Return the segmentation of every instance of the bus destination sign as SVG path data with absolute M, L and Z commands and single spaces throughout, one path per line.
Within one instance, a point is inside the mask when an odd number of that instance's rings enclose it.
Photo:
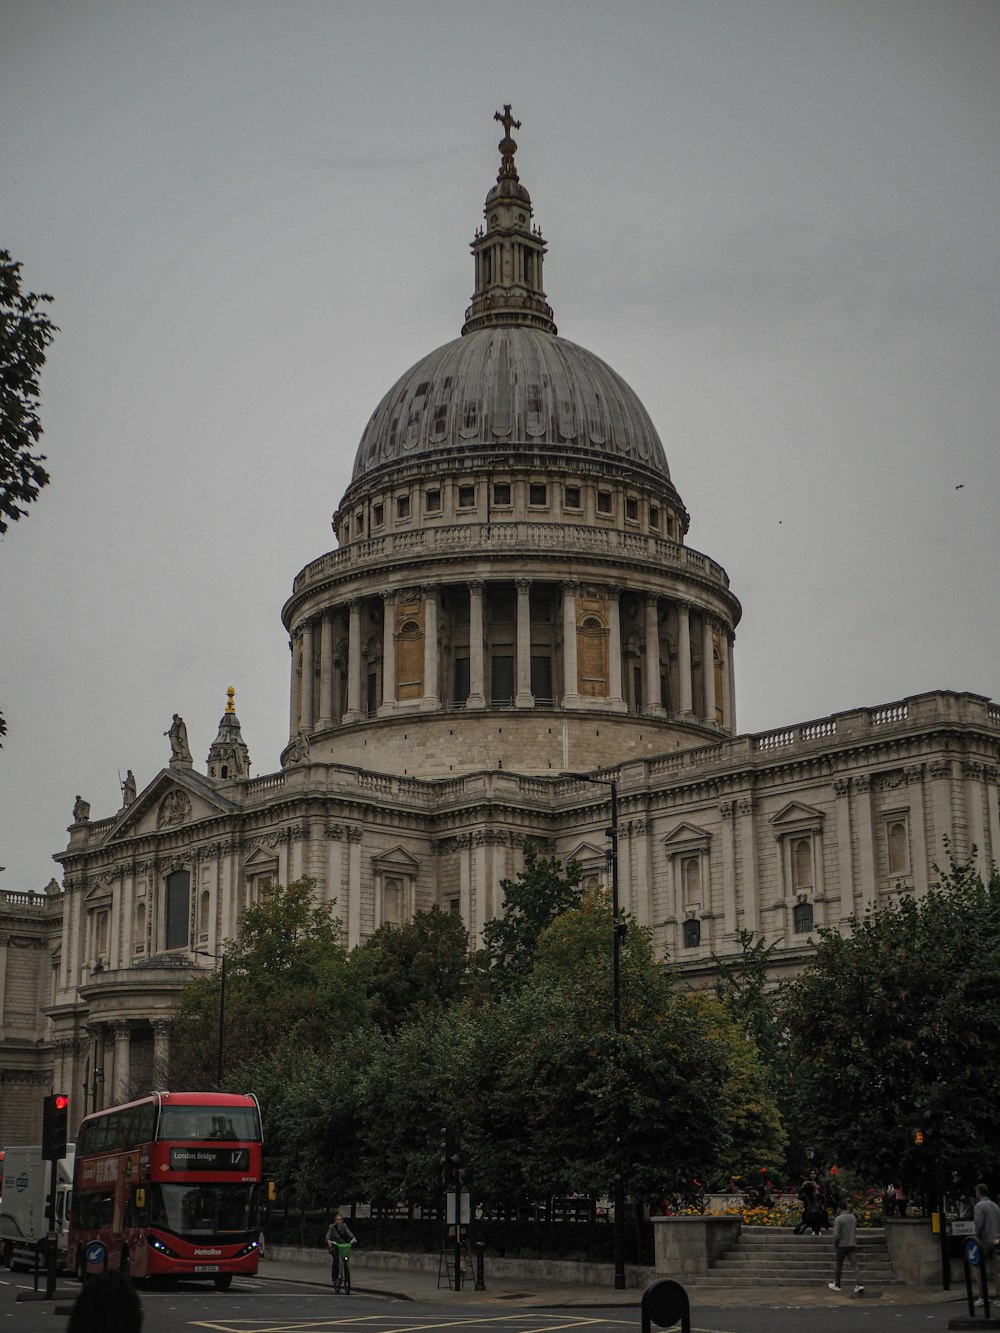
M 198 1170 L 244 1172 L 249 1171 L 249 1150 L 245 1148 L 203 1147 L 185 1147 L 175 1146 L 170 1148 L 170 1169 L 177 1171 L 194 1171 Z

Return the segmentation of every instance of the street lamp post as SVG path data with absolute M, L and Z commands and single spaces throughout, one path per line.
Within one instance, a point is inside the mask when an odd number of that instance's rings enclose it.
M 212 958 L 220 962 L 220 989 L 217 1057 L 217 1090 L 222 1091 L 224 1036 L 226 973 L 226 954 L 218 955 L 205 950 L 196 949 L 191 951 L 197 955 Z
M 612 937 L 613 1103 L 613 1136 L 614 1288 L 625 1290 L 625 1197 L 622 1152 L 622 1116 L 620 1066 L 621 1011 L 620 996 L 620 963 L 621 943 L 626 930 L 620 914 L 618 846 L 618 779 L 576 772 L 564 772 L 561 776 L 610 788 L 610 826 L 605 830 L 609 843 L 608 858 L 611 874 L 613 924 Z

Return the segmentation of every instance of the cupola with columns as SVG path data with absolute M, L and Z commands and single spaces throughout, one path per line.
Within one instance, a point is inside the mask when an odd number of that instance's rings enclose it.
M 383 397 L 362 435 L 350 484 L 332 521 L 339 546 L 302 569 L 283 611 L 292 657 L 287 765 L 329 762 L 424 778 L 497 767 L 532 773 L 621 761 L 699 743 L 735 731 L 732 643 L 741 610 L 723 568 L 685 545 L 688 514 L 672 482 L 660 437 L 639 398 L 620 375 L 593 353 L 559 336 L 541 284 L 545 245 L 514 163 L 513 116 L 509 104 L 502 111 L 501 166 L 473 244 L 476 284 L 461 336 L 421 358 Z

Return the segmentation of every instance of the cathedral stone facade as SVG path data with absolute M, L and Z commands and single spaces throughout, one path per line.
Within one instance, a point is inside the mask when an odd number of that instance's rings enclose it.
M 502 906 L 500 880 L 518 873 L 526 841 L 581 864 L 590 883 L 608 879 L 609 786 L 617 786 L 619 884 L 623 908 L 652 931 L 655 946 L 701 982 L 749 929 L 778 944 L 778 966 L 793 969 L 811 954 L 817 926 L 843 927 L 869 904 L 928 890 L 948 838 L 959 857 L 976 852 L 984 869 L 1000 854 L 1000 708 L 978 695 L 938 691 L 753 736 L 736 731 L 733 639 L 742 610 L 719 563 L 684 543 L 689 522 L 653 422 L 625 380 L 594 354 L 559 337 L 541 281 L 546 246 L 516 168 L 510 107 L 501 116 L 500 169 L 472 243 L 475 288 L 460 337 L 420 359 L 386 394 L 363 431 L 350 484 L 332 520 L 338 546 L 301 570 L 281 614 L 291 647 L 288 742 L 279 772 L 253 778 L 232 689 L 203 770 L 195 767 L 182 718 L 172 720 L 169 763 L 141 792 L 126 782 L 122 809 L 98 820 L 78 798 L 58 882 L 39 894 L 0 893 L 0 1144 L 37 1138 L 42 1093 L 57 1085 L 73 1093 L 73 1115 L 169 1081 L 171 1015 L 185 983 L 218 964 L 246 909 L 271 884 L 312 876 L 319 901 L 335 903 L 348 947 L 433 905 L 460 914 L 474 944 Z

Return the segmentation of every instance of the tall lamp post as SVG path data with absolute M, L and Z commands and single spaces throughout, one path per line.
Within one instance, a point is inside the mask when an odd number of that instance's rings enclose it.
M 564 772 L 560 776 L 610 788 L 610 825 L 605 831 L 609 841 L 608 858 L 611 874 L 613 925 L 612 937 L 613 1095 L 613 1135 L 614 1289 L 625 1290 L 625 1197 L 622 1155 L 622 1115 L 620 1073 L 621 1008 L 620 999 L 620 961 L 621 943 L 627 929 L 620 915 L 618 848 L 618 779 L 576 772 Z
M 217 1058 L 217 1090 L 222 1091 L 224 1036 L 226 975 L 226 954 L 218 955 L 204 950 L 196 949 L 191 951 L 196 955 L 212 958 L 220 962 L 220 989 Z

